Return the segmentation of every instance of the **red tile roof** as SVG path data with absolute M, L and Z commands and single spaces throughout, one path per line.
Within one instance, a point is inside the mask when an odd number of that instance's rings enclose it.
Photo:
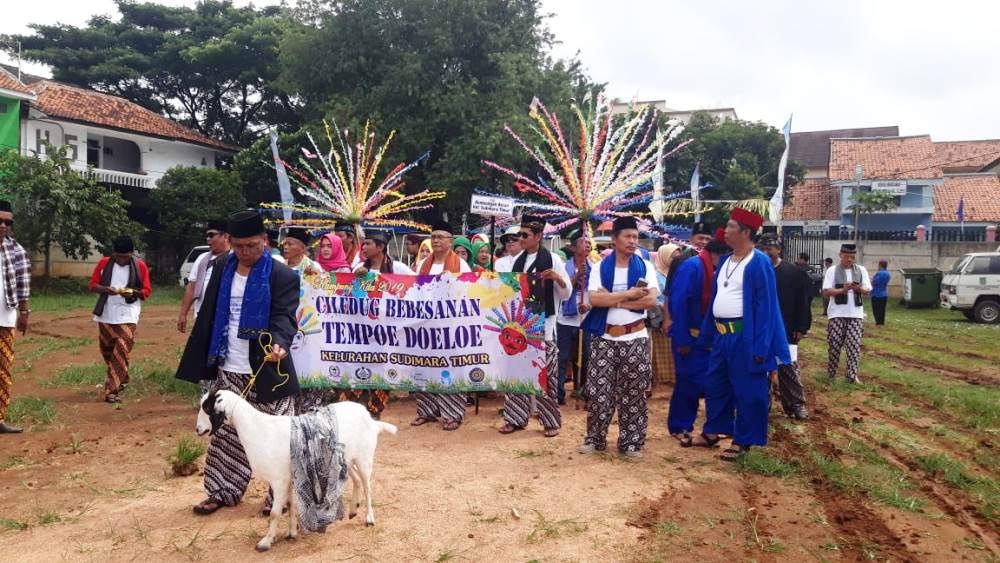
M 51 116 L 92 124 L 118 130 L 138 133 L 171 140 L 183 141 L 216 149 L 236 152 L 238 148 L 210 138 L 123 98 L 97 92 L 49 80 L 42 80 L 33 85 L 38 93 L 37 106 L 41 111 Z
M 836 187 L 831 185 L 828 178 L 809 178 L 789 188 L 789 200 L 785 204 L 782 211 L 782 220 L 834 220 L 840 218 L 840 190 Z
M 11 91 L 31 96 L 35 93 L 27 86 L 19 82 L 15 76 L 4 69 L 0 69 L 0 89 Z
M 938 155 L 929 135 L 905 137 L 831 139 L 829 175 L 831 181 L 844 181 L 853 180 L 855 165 L 861 163 L 864 167 L 864 179 L 936 179 L 944 177 Z
M 882 127 L 874 127 L 801 132 L 793 132 L 790 137 L 789 158 L 800 162 L 808 167 L 820 167 L 825 168 L 829 167 L 830 151 L 830 138 L 893 137 L 900 135 L 898 126 L 884 126 Z
M 957 212 L 960 201 L 964 200 L 965 222 L 1000 222 L 1000 176 L 984 174 L 969 174 L 967 175 L 949 175 L 944 177 L 944 183 L 934 187 L 934 211 L 933 222 L 958 222 Z
M 943 142 L 935 142 L 934 145 L 943 169 L 947 173 L 979 172 L 985 167 L 1000 158 L 1000 139 L 992 139 L 988 140 Z

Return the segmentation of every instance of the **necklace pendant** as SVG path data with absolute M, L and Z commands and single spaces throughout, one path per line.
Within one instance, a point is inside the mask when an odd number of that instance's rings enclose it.
M 724 281 L 724 287 L 728 287 L 728 281 Z

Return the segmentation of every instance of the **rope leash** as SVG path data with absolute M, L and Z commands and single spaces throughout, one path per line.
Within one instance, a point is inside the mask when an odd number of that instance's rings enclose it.
M 257 342 L 264 354 L 264 359 L 260 366 L 255 370 L 241 394 L 241 398 L 245 399 L 250 390 L 254 385 L 257 378 L 262 369 L 274 354 L 273 341 L 272 333 L 263 330 L 258 337 Z M 283 381 L 272 388 L 272 393 L 278 388 L 289 382 L 290 374 L 281 372 L 280 361 L 276 361 L 276 371 L 278 375 L 283 377 Z

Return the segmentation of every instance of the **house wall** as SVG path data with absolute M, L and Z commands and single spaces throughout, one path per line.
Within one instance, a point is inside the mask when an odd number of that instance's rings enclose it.
M 119 139 L 135 142 L 139 149 L 141 174 L 148 176 L 154 183 L 160 179 L 170 167 L 178 166 L 215 167 L 215 150 L 188 143 L 160 139 L 102 128 L 55 120 L 30 118 L 23 128 L 23 153 L 44 154 L 41 141 L 47 141 L 55 146 L 68 145 L 70 149 L 67 156 L 71 158 L 73 166 L 79 170 L 87 167 L 87 157 L 86 144 L 88 135 L 102 138 L 102 144 L 109 146 L 119 146 Z M 102 150 L 102 159 L 109 159 L 108 155 L 104 155 Z M 106 168 L 109 163 L 104 161 L 101 166 Z
M 141 150 L 135 142 L 126 139 L 111 137 L 102 137 L 102 153 L 101 168 L 112 170 L 134 173 L 138 173 L 142 171 L 142 157 Z

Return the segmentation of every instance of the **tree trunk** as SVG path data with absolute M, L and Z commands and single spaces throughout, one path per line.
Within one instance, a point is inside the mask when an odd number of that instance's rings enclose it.
M 44 265 L 43 276 L 46 280 L 50 277 L 51 259 L 50 260 L 51 252 L 51 238 L 49 233 L 46 233 L 45 237 L 44 246 Z

